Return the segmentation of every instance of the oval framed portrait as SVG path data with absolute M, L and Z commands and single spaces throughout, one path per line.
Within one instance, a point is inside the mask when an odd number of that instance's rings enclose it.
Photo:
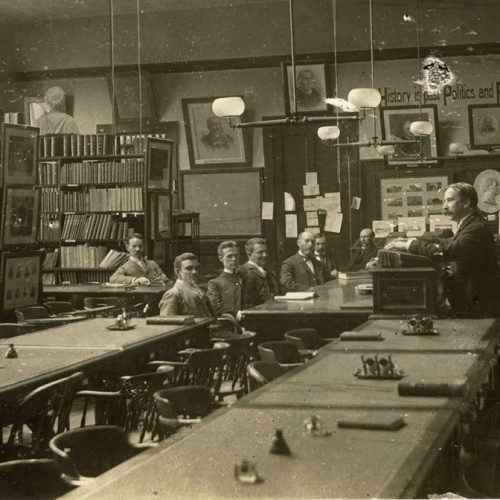
M 489 213 L 497 213 L 500 209 L 500 172 L 492 169 L 487 169 L 478 174 L 474 182 L 474 186 L 478 195 L 478 208 L 484 212 Z

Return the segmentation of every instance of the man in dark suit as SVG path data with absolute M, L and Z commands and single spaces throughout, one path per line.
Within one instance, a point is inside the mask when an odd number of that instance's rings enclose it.
M 498 316 L 500 303 L 499 272 L 494 249 L 494 240 L 486 222 L 477 210 L 478 194 L 472 185 L 463 182 L 450 185 L 444 195 L 443 212 L 458 224 L 457 230 L 452 238 L 438 239 L 432 242 L 413 239 L 396 241 L 389 244 L 387 248 L 391 248 L 412 253 L 429 256 L 438 262 L 451 263 L 443 281 L 446 296 L 455 314 L 462 317 L 485 317 Z
M 315 235 L 308 230 L 299 234 L 297 241 L 297 245 L 299 249 L 297 253 L 283 261 L 280 276 L 280 281 L 287 291 L 304 291 L 309 290 L 313 287 L 324 282 L 324 274 L 322 264 L 316 260 L 314 255 Z
M 243 301 L 246 308 L 252 307 L 263 303 L 273 299 L 274 296 L 279 294 L 279 286 L 277 278 L 274 272 L 267 268 L 267 258 L 268 252 L 266 239 L 260 238 L 250 238 L 245 245 L 245 249 L 249 260 L 238 269 L 243 279 Z
M 317 260 L 321 263 L 323 267 L 324 281 L 329 281 L 338 277 L 338 267 L 336 259 L 333 254 L 327 255 L 327 240 L 324 234 L 320 233 L 316 235 L 315 246 L 315 256 Z
M 365 228 L 360 233 L 359 240 L 361 247 L 355 251 L 347 266 L 347 271 L 357 271 L 364 270 L 367 264 L 372 258 L 377 257 L 378 249 L 374 242 L 375 234 L 373 230 L 369 228 Z

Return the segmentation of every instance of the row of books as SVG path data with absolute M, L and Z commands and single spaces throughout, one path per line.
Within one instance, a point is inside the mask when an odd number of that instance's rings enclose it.
M 58 185 L 58 180 L 57 173 L 59 168 L 56 160 L 51 162 L 43 162 L 38 164 L 38 184 L 43 185 Z
M 61 233 L 59 221 L 54 214 L 41 214 L 39 226 L 38 237 L 40 241 L 60 241 Z
M 58 205 L 59 197 L 59 191 L 55 188 L 42 188 L 40 191 L 40 208 L 41 212 L 58 212 L 59 208 L 59 203 Z
M 165 139 L 167 138 L 166 134 L 162 133 L 158 133 L 154 134 L 120 134 L 115 136 L 115 150 L 116 154 L 144 154 L 146 150 L 146 145 L 147 137 Z
M 58 261 L 59 251 L 58 247 L 57 249 L 47 251 L 45 257 L 42 268 L 52 268 L 56 266 Z
M 119 221 L 113 220 L 112 214 L 67 214 L 64 220 L 61 236 L 63 240 L 121 240 L 125 239 L 129 232 L 129 227 L 128 221 Z M 131 232 L 134 228 L 130 228 Z
M 39 141 L 39 156 L 43 158 L 65 156 L 109 155 L 114 153 L 114 137 L 110 134 L 59 134 L 57 135 L 50 135 L 40 136 Z
M 143 211 L 142 188 L 126 187 L 120 188 L 111 188 L 107 189 L 89 188 L 88 191 L 75 191 L 62 193 L 61 198 L 63 212 L 78 212 L 82 211 L 105 212 L 103 211 L 139 212 Z
M 99 267 L 106 268 L 116 268 L 127 261 L 129 256 L 128 252 L 119 251 L 114 249 L 110 249 L 102 261 L 100 262 Z
M 75 163 L 66 163 L 61 167 L 60 174 L 60 182 L 62 185 L 73 184 L 86 184 L 109 183 L 144 183 L 144 163 L 142 159 L 126 159 L 128 160 L 100 162 L 102 161 L 86 161 Z
M 45 285 L 56 285 L 56 274 L 52 272 L 45 272 L 43 273 L 42 274 L 42 284 Z
M 102 271 L 94 271 L 64 271 L 43 273 L 42 280 L 44 284 L 50 284 L 54 285 L 63 282 L 68 282 L 72 284 L 85 283 L 98 283 L 107 282 L 109 279 L 111 271 L 104 270 Z M 52 275 L 52 278 L 45 278 L 45 275 Z
M 108 248 L 105 246 L 92 246 L 86 243 L 82 245 L 68 246 L 61 247 L 60 252 L 61 259 L 60 268 L 97 268 L 106 255 Z

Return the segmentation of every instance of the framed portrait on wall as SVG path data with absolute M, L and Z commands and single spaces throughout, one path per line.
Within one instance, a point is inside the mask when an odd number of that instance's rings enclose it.
M 149 122 L 154 122 L 156 118 L 153 96 L 149 81 L 149 75 L 145 72 L 141 72 L 140 79 L 138 73 L 118 73 L 113 76 L 108 74 L 108 83 L 111 99 L 113 102 L 113 90 L 114 96 L 113 110 L 116 123 L 125 123 L 142 119 Z
M 174 144 L 174 140 L 148 137 L 146 147 L 146 169 L 147 167 L 146 186 L 147 189 L 154 189 L 171 190 L 172 163 Z
M 324 99 L 330 96 L 330 88 L 326 70 L 326 61 L 308 61 L 306 62 L 297 62 L 295 65 L 296 89 L 296 103 L 297 107 L 296 112 L 320 112 L 325 112 L 329 109 Z M 286 114 L 292 112 L 293 95 L 293 69 L 291 63 L 287 62 L 282 64 L 283 81 L 284 85 L 285 109 Z
M 231 127 L 228 120 L 215 116 L 212 110 L 212 103 L 217 97 L 182 99 L 183 112 L 190 164 L 192 168 L 209 167 L 243 167 L 249 165 L 250 161 L 249 149 L 247 142 L 247 132 L 239 128 Z M 240 117 L 231 118 L 232 123 L 240 123 Z
M 37 305 L 41 302 L 42 296 L 42 258 L 43 252 L 37 251 L 26 251 L 22 252 L 5 252 L 2 254 L 1 267 L 1 281 L 3 285 L 0 298 L 0 309 L 2 312 L 25 306 Z
M 35 185 L 36 177 L 38 157 L 38 145 L 39 129 L 35 127 L 31 127 L 23 125 L 3 124 L 3 155 L 2 159 L 3 171 L 3 181 L 4 185 L 23 184 Z
M 394 145 L 395 152 L 392 157 L 388 157 L 388 161 L 389 165 L 393 165 L 413 163 L 437 163 L 438 159 L 432 159 L 438 156 L 438 134 L 437 105 L 433 104 L 420 107 L 418 106 L 400 106 L 384 107 L 380 108 L 382 139 L 389 141 L 415 141 L 413 142 L 404 142 Z M 410 131 L 410 127 L 411 123 L 417 121 L 427 121 L 431 123 L 433 127 L 433 132 L 428 136 L 420 137 L 413 135 Z
M 479 105 L 468 105 L 469 125 L 470 145 L 471 149 L 487 149 L 500 148 L 500 104 L 483 104 Z
M 36 234 L 38 217 L 39 199 L 39 191 L 30 187 L 20 187 L 15 187 L 7 188 L 4 203 L 2 231 L 2 247 L 11 246 L 23 246 L 36 244 Z

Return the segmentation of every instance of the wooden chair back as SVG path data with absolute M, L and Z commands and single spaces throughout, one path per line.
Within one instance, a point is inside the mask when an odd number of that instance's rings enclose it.
M 291 342 L 285 341 L 268 341 L 270 342 L 265 342 L 258 345 L 258 349 L 262 360 L 265 361 L 283 364 L 292 364 L 301 363 L 302 361 L 296 345 Z
M 44 305 L 50 313 L 50 314 L 54 315 L 68 313 L 72 313 L 76 311 L 76 310 L 72 302 L 68 301 L 48 301 L 43 303 Z
M 248 364 L 247 369 L 249 380 L 250 389 L 254 390 L 264 385 L 285 373 L 289 368 L 281 366 L 280 364 L 266 361 L 255 361 Z
M 299 328 L 301 329 L 296 329 L 285 332 L 284 335 L 285 340 L 289 341 L 296 345 L 298 349 L 305 349 L 314 350 L 318 349 L 322 347 L 328 343 L 328 341 L 324 340 L 318 333 L 316 329 L 312 328 Z

